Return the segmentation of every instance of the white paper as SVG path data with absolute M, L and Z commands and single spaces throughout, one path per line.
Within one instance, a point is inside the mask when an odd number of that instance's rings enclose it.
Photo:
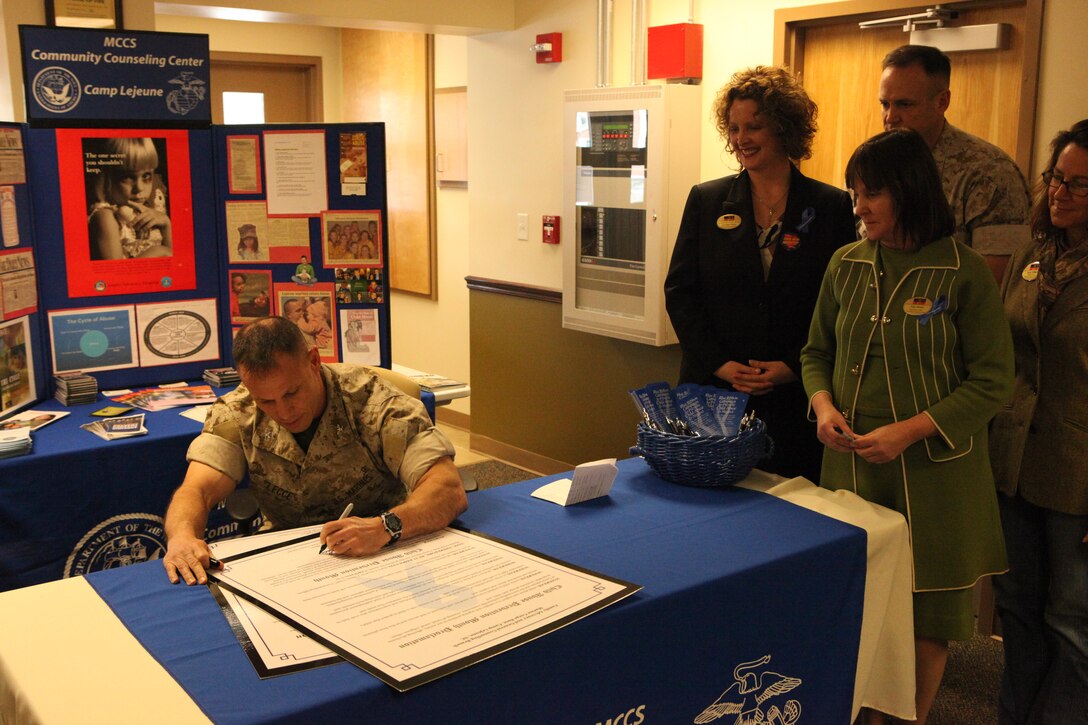
M 211 409 L 211 404 L 199 405 L 185 408 L 178 413 L 182 416 L 189 418 L 202 424 L 206 421 L 207 416 Z
M 328 207 L 327 181 L 324 131 L 305 131 L 291 132 L 267 131 L 263 134 L 266 160 L 267 196 L 267 211 L 269 215 L 318 215 Z
M 646 109 L 636 109 L 633 114 L 633 129 L 632 148 L 647 148 L 647 125 L 648 113 Z
M 312 538 L 225 561 L 223 569 L 208 572 L 220 584 L 277 611 L 283 619 L 327 642 L 333 650 L 402 691 L 437 678 L 545 634 L 637 591 L 637 586 L 572 567 L 494 539 L 449 528 L 433 534 L 408 540 L 366 558 L 318 555 L 317 539 Z
M 645 192 L 645 165 L 634 165 L 631 167 L 630 200 L 630 204 L 640 204 L 644 202 Z
M 575 201 L 576 205 L 594 205 L 594 170 L 592 166 L 578 166 L 576 169 L 576 180 Z
M 341 660 L 338 655 L 267 611 L 224 588 L 220 591 L 249 640 L 249 645 L 257 655 L 263 668 L 262 674 L 275 674 L 281 670 L 294 670 L 301 664 L 321 663 L 330 659 Z M 318 533 L 321 525 L 275 532 L 214 542 L 208 545 L 217 558 L 223 559 L 276 543 Z M 317 540 L 313 540 L 312 546 L 316 546 Z M 189 409 L 182 414 L 188 413 L 195 409 Z
M 576 112 L 575 123 L 576 148 L 588 148 L 592 147 L 592 142 L 589 116 L 588 112 L 580 111 L 582 112 Z
M 532 492 L 531 496 L 563 506 L 571 505 L 608 495 L 618 471 L 615 464 L 616 459 L 612 458 L 581 464 L 575 468 L 573 480 L 564 478 L 545 485 Z

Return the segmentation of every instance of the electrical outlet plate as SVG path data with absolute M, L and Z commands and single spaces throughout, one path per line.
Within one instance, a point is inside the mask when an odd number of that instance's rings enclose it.
M 519 213 L 516 215 L 517 233 L 517 240 L 529 240 L 529 215 L 526 213 Z

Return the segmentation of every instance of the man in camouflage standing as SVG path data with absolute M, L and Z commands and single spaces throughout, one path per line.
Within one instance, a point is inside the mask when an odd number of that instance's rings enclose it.
M 907 128 L 918 132 L 930 147 L 941 175 L 944 192 L 952 207 L 956 225 L 955 238 L 982 253 L 999 283 L 1010 254 L 1029 238 L 1028 223 L 1030 195 L 1022 174 L 1011 158 L 998 147 L 949 124 L 944 115 L 949 105 L 951 64 L 947 56 L 936 48 L 919 45 L 904 45 L 890 52 L 883 60 L 879 94 L 885 129 Z

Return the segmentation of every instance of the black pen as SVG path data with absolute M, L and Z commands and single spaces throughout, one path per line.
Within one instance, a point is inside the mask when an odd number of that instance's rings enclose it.
M 344 509 L 338 520 L 341 520 L 349 516 L 353 509 L 353 503 L 349 502 Z M 325 552 L 327 547 L 327 543 L 323 543 L 319 550 L 319 555 Z
M 217 569 L 222 567 L 222 562 L 216 558 L 212 557 L 209 557 L 209 568 L 213 568 Z

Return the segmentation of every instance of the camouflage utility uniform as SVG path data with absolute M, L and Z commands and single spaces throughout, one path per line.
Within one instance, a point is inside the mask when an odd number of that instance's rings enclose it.
M 293 434 L 258 410 L 244 384 L 216 401 L 200 434 L 190 445 L 186 459 L 206 464 L 239 482 L 247 472 L 263 514 L 278 528 L 289 528 L 335 520 L 349 500 L 355 504 L 354 516 L 374 516 L 402 502 L 421 477 L 439 458 L 454 455 L 453 445 L 433 425 L 420 401 L 390 387 L 364 368 L 342 364 L 326 364 L 321 366 L 326 388 L 326 407 L 307 451 L 302 451 Z
M 944 193 L 952 207 L 955 220 L 955 238 L 983 255 L 1009 255 L 1030 238 L 1028 223 L 1030 195 L 1020 170 L 1009 156 L 998 147 L 946 123 L 932 152 L 941 176 Z

